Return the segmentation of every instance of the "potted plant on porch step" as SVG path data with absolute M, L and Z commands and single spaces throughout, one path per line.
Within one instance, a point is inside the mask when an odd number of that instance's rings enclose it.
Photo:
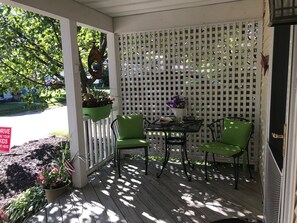
M 113 100 L 108 94 L 108 93 L 102 90 L 97 90 L 93 89 L 90 93 L 86 93 L 82 95 L 82 100 L 83 114 L 90 117 L 93 122 L 96 122 L 109 116 L 112 109 Z

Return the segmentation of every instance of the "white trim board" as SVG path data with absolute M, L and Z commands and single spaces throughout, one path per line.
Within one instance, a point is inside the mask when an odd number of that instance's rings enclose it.
M 135 32 L 173 28 L 189 26 L 194 26 L 204 24 L 209 24 L 235 21 L 239 20 L 243 20 L 259 18 L 263 18 L 263 2 L 258 0 L 245 0 L 243 1 L 233 2 L 229 3 L 212 5 L 208 6 L 198 7 L 151 13 L 144 14 L 131 16 L 119 17 L 113 19 L 114 23 L 114 32 L 118 33 Z

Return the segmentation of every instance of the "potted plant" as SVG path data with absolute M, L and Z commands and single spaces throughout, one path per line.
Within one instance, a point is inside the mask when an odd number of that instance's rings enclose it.
M 74 168 L 72 164 L 74 159 L 70 159 L 69 147 L 67 142 L 64 146 L 64 148 L 61 153 L 59 157 L 53 160 L 52 162 L 45 166 L 40 170 L 36 179 L 36 184 L 40 186 L 40 187 L 44 189 L 45 193 L 48 203 L 51 203 L 68 190 L 68 186 L 70 185 L 71 181 L 71 176 L 74 171 Z
M 172 99 L 166 102 L 167 105 L 172 111 L 177 119 L 182 120 L 183 117 L 185 112 L 186 102 L 186 98 L 185 98 L 181 96 L 177 95 L 173 97 L 172 98 Z
M 82 95 L 82 100 L 83 114 L 90 117 L 93 122 L 96 122 L 109 116 L 112 108 L 113 100 L 108 94 L 107 92 L 100 90 L 93 90 L 89 93 L 86 93 Z

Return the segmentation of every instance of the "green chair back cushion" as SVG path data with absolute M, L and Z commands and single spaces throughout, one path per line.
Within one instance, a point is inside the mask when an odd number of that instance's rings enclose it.
M 143 119 L 143 115 L 118 115 L 117 117 L 118 121 L 119 139 L 123 140 L 126 139 L 143 139 L 144 137 L 144 130 Z
M 224 119 L 224 128 L 222 132 L 221 138 L 221 142 L 227 144 L 238 146 L 243 149 L 245 148 L 248 142 L 249 138 L 252 128 L 252 123 L 247 121 L 234 120 L 230 119 Z

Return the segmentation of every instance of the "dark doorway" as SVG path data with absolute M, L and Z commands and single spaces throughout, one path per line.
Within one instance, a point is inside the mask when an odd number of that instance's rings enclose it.
M 274 157 L 281 171 L 283 167 L 283 139 L 279 138 L 273 138 L 271 133 L 283 134 L 283 130 L 285 122 L 286 114 L 286 99 L 287 91 L 288 69 L 289 54 L 290 32 L 290 26 L 283 26 L 279 27 L 275 27 L 274 32 L 273 52 L 272 73 L 271 98 L 270 124 L 269 137 L 269 145 L 272 151 Z

